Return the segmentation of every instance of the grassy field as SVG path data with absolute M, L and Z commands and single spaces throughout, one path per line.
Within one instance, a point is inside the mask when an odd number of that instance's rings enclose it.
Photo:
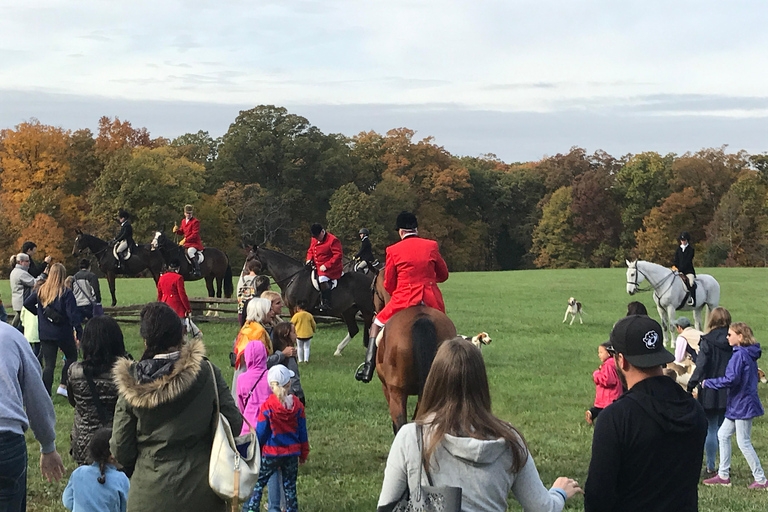
M 488 371 L 495 414 L 515 424 L 526 437 L 544 483 L 549 486 L 558 476 L 571 476 L 584 483 L 590 458 L 592 430 L 584 421 L 584 410 L 592 405 L 595 390 L 590 373 L 598 367 L 597 345 L 606 340 L 614 322 L 625 314 L 627 301 L 638 299 L 645 303 L 654 318 L 658 318 L 650 293 L 629 297 L 625 290 L 625 272 L 620 269 L 596 269 L 592 270 L 532 271 L 454 274 L 442 287 L 448 312 L 462 335 L 488 331 L 494 342 L 483 350 Z M 322 326 L 312 343 L 311 363 L 300 368 L 307 401 L 307 420 L 311 450 L 309 462 L 299 470 L 298 493 L 302 511 L 352 511 L 375 510 L 388 450 L 393 438 L 387 407 L 377 378 L 368 386 L 355 381 L 352 374 L 365 355 L 360 338 L 353 341 L 340 358 L 331 355 L 344 334 L 342 326 Z M 720 281 L 722 304 L 730 310 L 735 321 L 744 321 L 753 327 L 759 342 L 768 339 L 768 319 L 766 315 L 766 269 L 706 269 Z M 751 472 L 734 442 L 732 489 L 700 488 L 700 511 L 768 511 L 768 492 L 750 492 L 745 487 L 752 482 Z M 31 511 L 64 510 L 59 501 L 67 480 L 50 485 L 41 478 L 36 454 L 40 448 L 28 432 L 30 459 L 28 503 Z M 227 355 L 237 329 L 233 326 L 201 324 L 211 359 L 231 377 Z M 53 398 L 57 414 L 58 446 L 69 474 L 75 467 L 68 453 L 73 412 L 65 398 Z M 140 303 L 155 299 L 152 280 L 119 280 L 118 295 L 119 304 Z M 758 417 L 753 426 L 753 442 L 764 466 L 768 468 L 768 420 Z M 574 296 L 584 304 L 584 325 L 561 323 L 568 296 Z M 136 325 L 124 327 L 128 349 L 139 357 L 143 346 Z M 11 297 L 7 281 L 0 281 L 0 292 L 8 309 Z M 583 498 L 578 497 L 568 502 L 567 510 L 583 510 Z M 202 282 L 189 284 L 189 295 L 204 295 Z M 768 386 L 759 385 L 763 403 L 768 405 Z M 521 509 L 512 498 L 509 510 Z M 664 471 L 663 461 L 659 461 L 659 471 Z

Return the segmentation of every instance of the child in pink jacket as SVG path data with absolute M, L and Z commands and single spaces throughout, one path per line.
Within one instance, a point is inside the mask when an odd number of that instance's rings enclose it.
M 237 405 L 243 416 L 255 429 L 261 404 L 272 394 L 267 378 L 267 350 L 262 342 L 251 342 L 246 347 L 243 354 L 246 371 L 239 376 L 237 382 Z M 249 425 L 243 421 L 241 435 L 248 433 Z
M 593 379 L 596 386 L 596 395 L 594 406 L 585 412 L 585 418 L 588 424 L 592 425 L 600 412 L 618 398 L 623 392 L 623 388 L 616 369 L 613 357 L 614 355 L 613 348 L 610 342 L 604 342 L 598 346 L 598 356 L 601 361 L 601 365 L 597 370 L 593 372 Z

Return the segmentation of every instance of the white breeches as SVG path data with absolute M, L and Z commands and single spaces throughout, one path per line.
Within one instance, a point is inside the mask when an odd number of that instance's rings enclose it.
M 120 253 L 124 252 L 127 248 L 128 250 L 128 242 L 125 240 L 121 240 L 123 241 L 120 241 L 116 249 L 117 252 Z
M 320 275 L 319 277 L 318 275 L 318 282 L 320 283 L 332 281 L 329 277 L 324 275 Z
M 194 260 L 197 252 L 199 251 L 196 248 L 192 247 L 188 247 L 187 250 L 187 254 L 191 260 Z

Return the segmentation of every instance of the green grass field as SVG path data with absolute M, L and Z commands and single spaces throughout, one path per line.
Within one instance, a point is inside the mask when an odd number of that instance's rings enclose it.
M 597 345 L 606 340 L 614 322 L 625 314 L 627 301 L 642 300 L 658 321 L 650 292 L 630 297 L 625 292 L 625 272 L 621 269 L 586 269 L 454 274 L 442 287 L 449 315 L 461 334 L 490 333 L 494 342 L 483 349 L 489 377 L 495 414 L 517 426 L 526 437 L 544 483 L 548 486 L 559 476 L 572 476 L 583 484 L 587 475 L 593 431 L 584 421 L 584 412 L 595 400 L 591 372 L 598 367 Z M 309 462 L 300 468 L 298 485 L 300 508 L 306 511 L 374 511 L 388 451 L 393 436 L 387 407 L 377 378 L 368 386 L 354 381 L 353 372 L 365 355 L 359 335 L 339 358 L 331 355 L 345 333 L 341 325 L 321 325 L 312 343 L 311 363 L 300 368 L 307 401 L 307 420 L 311 450 Z M 722 304 L 730 310 L 735 321 L 744 321 L 753 327 L 759 342 L 768 339 L 768 322 L 766 306 L 766 269 L 716 269 L 703 270 L 720 280 Z M 734 443 L 732 489 L 700 487 L 700 511 L 768 511 L 768 493 L 746 490 L 752 479 L 749 468 Z M 40 477 L 37 454 L 39 446 L 28 432 L 29 462 L 29 511 L 64 510 L 59 501 L 67 480 L 51 485 Z M 201 324 L 211 359 L 231 378 L 227 355 L 237 329 L 233 326 Z M 73 412 L 65 398 L 53 398 L 57 416 L 58 447 L 69 474 L 75 467 L 68 453 Z M 118 280 L 119 304 L 142 303 L 156 298 L 152 280 Z M 768 468 L 768 420 L 760 417 L 754 421 L 752 440 L 764 466 Z M 569 295 L 584 303 L 584 325 L 561 323 Z M 124 329 L 128 350 L 138 357 L 143 350 L 137 327 L 126 325 Z M 8 281 L 1 281 L 0 290 L 7 309 L 11 309 Z M 198 296 L 205 294 L 202 281 L 188 285 L 188 294 Z M 583 499 L 577 496 L 566 505 L 569 510 L 583 510 Z M 760 384 L 762 403 L 768 404 L 768 386 Z M 521 509 L 512 498 L 509 510 Z M 664 472 L 664 462 L 659 460 L 659 470 Z M 768 368 L 767 360 L 760 367 Z

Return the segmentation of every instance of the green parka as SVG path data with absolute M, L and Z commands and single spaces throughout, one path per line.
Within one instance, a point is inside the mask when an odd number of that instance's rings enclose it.
M 179 357 L 170 373 L 147 383 L 138 383 L 136 375 L 136 362 L 121 358 L 115 365 L 113 373 L 119 394 L 114 416 L 113 433 L 110 445 L 113 455 L 121 465 L 134 468 L 128 498 L 128 512 L 166 512 L 173 510 L 212 512 L 226 510 L 226 503 L 211 491 L 208 482 L 208 471 L 216 410 L 214 384 L 202 341 L 194 340 L 183 345 Z M 242 417 L 218 368 L 213 366 L 219 393 L 220 408 L 235 432 L 240 433 Z

